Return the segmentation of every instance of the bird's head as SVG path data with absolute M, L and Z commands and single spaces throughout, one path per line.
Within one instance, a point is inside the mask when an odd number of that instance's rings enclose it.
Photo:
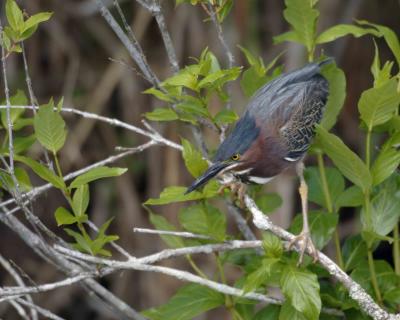
M 228 137 L 222 142 L 217 151 L 212 164 L 205 173 L 201 176 L 187 189 L 186 194 L 195 190 L 209 181 L 210 179 L 226 172 L 242 172 L 250 169 L 251 162 L 248 156 L 249 156 L 253 144 L 259 135 L 260 130 L 256 125 L 256 121 L 250 114 L 246 113 L 237 123 L 235 127 Z

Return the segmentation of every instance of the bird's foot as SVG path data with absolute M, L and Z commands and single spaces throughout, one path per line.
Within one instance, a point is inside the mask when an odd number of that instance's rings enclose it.
M 300 255 L 299 260 L 297 264 L 297 267 L 301 265 L 303 261 L 305 251 L 308 249 L 310 255 L 313 259 L 314 263 L 318 261 L 318 252 L 312 241 L 309 231 L 305 231 L 303 230 L 300 234 L 294 237 L 289 243 L 288 248 L 290 249 L 295 245 L 299 250 Z
M 221 195 L 223 195 L 225 189 L 228 188 L 231 190 L 232 194 L 233 197 L 237 198 L 239 202 L 239 206 L 242 208 L 245 208 L 245 204 L 244 200 L 245 194 L 247 190 L 247 186 L 244 183 L 235 181 L 236 182 L 231 182 L 224 184 L 219 188 L 218 193 Z

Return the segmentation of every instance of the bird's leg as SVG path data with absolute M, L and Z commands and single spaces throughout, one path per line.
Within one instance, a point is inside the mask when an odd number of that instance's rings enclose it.
M 301 199 L 302 209 L 303 224 L 303 228 L 300 234 L 290 241 L 289 248 L 291 248 L 296 243 L 300 251 L 300 257 L 298 263 L 299 266 L 302 263 L 305 251 L 309 248 L 310 254 L 313 258 L 315 263 L 318 259 L 318 253 L 312 241 L 308 221 L 308 203 L 307 205 L 308 197 L 308 188 L 304 178 L 304 174 L 303 173 L 304 169 L 304 165 L 301 161 L 296 168 L 297 173 L 300 179 L 300 184 L 299 191 Z
M 222 195 L 224 190 L 224 189 L 229 188 L 231 191 L 233 196 L 236 196 L 239 201 L 239 204 L 241 208 L 245 208 L 244 199 L 245 194 L 247 189 L 247 187 L 244 183 L 237 181 L 231 181 L 231 182 L 224 184 L 219 188 L 218 193 Z

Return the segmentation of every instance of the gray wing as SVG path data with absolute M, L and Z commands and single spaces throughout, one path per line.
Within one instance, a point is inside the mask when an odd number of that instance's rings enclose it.
M 288 161 L 296 161 L 300 159 L 308 149 L 315 132 L 315 125 L 321 121 L 328 94 L 328 84 L 325 78 L 320 75 L 316 75 L 309 81 L 297 84 L 300 88 L 296 91 L 298 97 L 292 101 L 290 108 L 292 112 L 290 117 L 286 117 L 286 123 L 279 129 L 280 135 L 285 142 L 288 152 L 285 158 Z

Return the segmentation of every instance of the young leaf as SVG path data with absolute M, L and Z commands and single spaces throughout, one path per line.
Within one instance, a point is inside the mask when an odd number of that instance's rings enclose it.
M 174 225 L 170 224 L 163 216 L 156 214 L 154 214 L 150 211 L 149 210 L 150 216 L 150 221 L 154 226 L 157 230 L 170 231 L 175 231 L 177 230 Z M 181 237 L 165 235 L 160 236 L 167 245 L 172 248 L 180 248 L 185 246 L 184 242 Z
M 400 95 L 397 91 L 397 83 L 396 79 L 391 79 L 377 88 L 372 88 L 363 92 L 358 103 L 358 108 L 362 119 L 366 125 L 369 131 L 371 131 L 373 127 L 384 123 L 390 119 L 394 114 L 400 103 Z
M 150 94 L 154 96 L 163 101 L 168 102 L 173 102 L 173 99 L 165 93 L 162 91 L 152 87 L 148 89 L 143 92 L 145 94 Z
M 89 237 L 85 237 L 79 233 L 67 228 L 64 228 L 64 231 L 69 235 L 75 239 L 77 245 L 75 247 L 79 250 L 93 255 L 93 252 L 91 248 L 92 242 L 92 241 Z
M 23 18 L 23 14 L 21 10 L 18 6 L 15 0 L 7 0 L 6 3 L 6 14 L 7 20 L 9 24 L 13 30 L 18 31 L 22 29 L 24 24 Z
M 191 72 L 187 69 L 183 69 L 177 74 L 165 80 L 162 84 L 162 86 L 184 87 L 186 87 L 195 91 L 197 91 L 198 90 L 197 85 L 197 76 Z
M 173 110 L 169 108 L 158 108 L 154 110 L 155 111 L 145 113 L 145 117 L 150 120 L 153 121 L 169 121 L 176 120 L 179 118 L 176 112 Z
M 296 39 L 307 48 L 308 52 L 310 52 L 314 46 L 316 27 L 316 22 L 320 12 L 313 8 L 313 4 L 309 1 L 299 0 L 285 0 L 286 8 L 284 11 L 284 16 L 291 26 L 292 26 Z
M 305 172 L 305 178 L 309 187 L 309 192 L 308 196 L 309 200 L 323 207 L 327 208 L 326 201 L 323 189 L 323 185 L 319 171 L 317 167 L 308 167 Z M 341 173 L 335 168 L 327 167 L 329 168 L 325 168 L 325 173 L 330 197 L 333 203 L 334 203 L 340 194 L 344 191 L 345 183 L 344 179 Z
M 77 217 L 76 217 L 66 209 L 63 207 L 59 207 L 55 212 L 55 218 L 58 226 L 74 224 L 75 223 L 78 221 Z
M 372 166 L 371 171 L 373 179 L 373 185 L 377 185 L 385 180 L 399 167 L 400 163 L 400 153 L 397 149 L 400 142 L 400 131 L 391 137 L 383 146 Z
M 166 204 L 186 201 L 191 200 L 198 200 L 204 198 L 203 194 L 198 191 L 194 191 L 190 193 L 185 195 L 187 188 L 178 186 L 171 186 L 164 189 L 157 200 L 156 198 L 149 199 L 143 204 L 148 205 L 162 205 Z
M 112 167 L 101 166 L 93 169 L 79 176 L 73 180 L 69 187 L 72 188 L 77 188 L 83 185 L 99 179 L 119 176 L 125 173 L 127 170 L 126 168 Z
M 221 86 L 227 82 L 230 81 L 236 80 L 239 75 L 240 75 L 241 69 L 240 67 L 233 67 L 232 69 L 220 70 L 214 72 L 208 75 L 204 78 L 198 83 L 198 88 L 206 88 L 210 89 L 211 88 L 215 88 Z
M 13 106 L 23 106 L 27 105 L 28 101 L 28 100 L 25 94 L 22 90 L 17 90 L 17 93 L 11 97 L 10 98 L 10 105 Z M 10 120 L 13 125 L 20 117 L 25 111 L 23 108 L 11 108 L 10 111 Z M 2 109 L 1 112 L 1 122 L 4 128 L 8 128 L 7 119 L 7 109 Z M 16 127 L 13 127 L 13 130 L 16 131 Z M 5 105 L 6 101 L 1 102 Z
M 245 283 L 243 287 L 243 291 L 247 293 L 248 292 L 253 291 L 258 288 L 265 283 L 268 279 L 270 277 L 273 266 L 278 262 L 279 262 L 279 259 L 275 258 L 265 258 L 262 262 L 261 266 L 256 270 L 249 274 L 246 278 Z
M 338 116 L 342 108 L 345 99 L 346 93 L 346 78 L 344 73 L 341 69 L 337 67 L 335 63 L 331 63 L 322 68 L 322 73 L 329 83 L 329 94 L 321 124 L 325 129 L 329 131 L 335 124 Z
M 48 150 L 55 154 L 62 148 L 65 142 L 67 134 L 64 121 L 60 114 L 54 111 L 54 103 L 50 102 L 48 105 L 42 106 L 39 109 L 34 118 L 34 128 L 38 141 Z
M 197 204 L 181 209 L 179 216 L 179 220 L 181 224 L 187 231 L 200 234 L 207 235 L 219 241 L 224 241 L 226 236 L 226 219 L 225 215 L 221 213 L 218 209 L 208 204 Z
M 76 190 L 73 196 L 72 206 L 75 216 L 81 216 L 86 212 L 89 202 L 89 188 L 87 184 L 86 184 L 79 186 Z
M 106 235 L 105 233 L 109 227 L 111 223 L 114 218 L 109 218 L 99 229 L 99 231 L 96 237 L 92 242 L 91 245 L 91 249 L 94 255 L 98 255 L 99 254 L 105 256 L 111 256 L 111 252 L 103 248 L 106 244 L 115 241 L 119 240 L 119 236 L 115 235 Z
M 233 111 L 224 109 L 225 110 L 222 110 L 215 115 L 214 120 L 217 124 L 229 124 L 234 122 L 238 120 L 239 118 L 237 114 Z
M 365 241 L 363 241 L 360 235 L 358 235 L 346 239 L 343 247 L 342 252 L 344 263 L 344 267 L 346 271 L 353 270 L 362 260 L 366 261 L 367 255 L 367 247 Z
M 372 26 L 378 30 L 380 35 L 383 36 L 388 45 L 395 57 L 397 61 L 397 64 L 400 65 L 400 45 L 399 40 L 395 32 L 391 29 L 385 26 L 380 25 L 372 23 L 369 22 L 364 20 L 361 20 L 356 22 L 360 23 L 358 24 Z
M 372 185 L 372 179 L 369 170 L 359 157 L 342 142 L 340 138 L 328 132 L 322 127 L 318 125 L 317 130 L 318 137 L 324 150 L 345 177 L 364 190 L 366 190 Z
M 283 251 L 283 246 L 282 242 L 278 237 L 273 234 L 269 232 L 265 232 L 264 234 L 263 232 L 263 241 L 262 245 L 265 252 L 265 256 L 269 258 L 274 258 L 279 260 L 281 258 Z
M 51 17 L 54 14 L 51 12 L 41 12 L 39 13 L 34 15 L 30 17 L 25 21 L 23 30 L 21 31 L 23 32 L 36 26 L 42 22 L 48 21 Z
M 380 36 L 376 29 L 370 28 L 363 28 L 359 26 L 347 24 L 338 24 L 326 30 L 320 34 L 317 38 L 316 43 L 319 44 L 330 42 L 342 37 L 349 35 L 351 35 L 357 38 L 369 34 L 376 36 Z
M 185 164 L 188 170 L 192 175 L 192 176 L 196 178 L 203 174 L 208 167 L 207 161 L 203 158 L 201 153 L 195 149 L 193 145 L 187 140 L 186 139 L 182 139 L 182 143 L 183 149 L 182 155 L 185 162 Z
M 319 283 L 316 275 L 306 270 L 297 268 L 289 265 L 283 269 L 283 273 L 281 279 L 281 287 L 284 294 L 294 309 L 303 314 L 307 320 L 318 320 L 321 307 L 321 301 L 319 293 Z
M 354 207 L 361 206 L 364 202 L 364 195 L 361 189 L 357 186 L 351 186 L 338 196 L 338 197 L 336 201 L 335 206 L 337 209 L 343 207 Z
M 373 231 L 381 236 L 385 236 L 389 234 L 398 223 L 400 215 L 400 196 L 396 195 L 397 190 L 397 186 L 394 188 L 390 188 L 389 183 L 388 186 L 384 186 L 375 197 L 371 200 L 371 210 Z
M 224 304 L 225 300 L 224 295 L 206 287 L 201 286 L 197 284 L 190 284 L 180 288 L 176 294 L 165 304 L 157 308 L 150 309 L 143 312 L 144 316 L 152 320 L 190 320 L 203 313 Z
M 65 190 L 65 185 L 64 181 L 45 166 L 30 158 L 25 157 L 23 156 L 15 155 L 14 158 L 15 160 L 23 163 L 29 167 L 39 176 L 46 181 L 49 182 L 55 187 L 61 190 Z

